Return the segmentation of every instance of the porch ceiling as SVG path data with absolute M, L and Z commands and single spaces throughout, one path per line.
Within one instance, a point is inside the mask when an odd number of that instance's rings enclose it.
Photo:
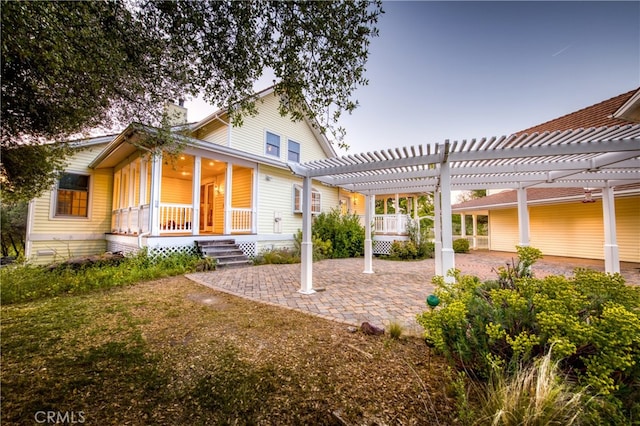
M 587 187 L 594 188 L 634 183 L 640 183 L 640 124 L 620 126 L 593 128 L 497 137 L 449 142 L 435 145 L 422 145 L 349 155 L 299 164 L 290 163 L 289 167 L 295 174 L 316 179 L 327 184 L 370 195 L 394 192 L 419 193 L 436 191 L 440 184 L 440 169 L 445 162 L 450 166 L 451 190 L 498 189 L 535 187 Z

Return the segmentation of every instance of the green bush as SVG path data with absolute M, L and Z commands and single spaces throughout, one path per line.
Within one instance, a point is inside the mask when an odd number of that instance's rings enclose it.
M 595 394 L 610 398 L 618 406 L 640 419 L 640 364 L 640 288 L 625 286 L 623 277 L 582 269 L 576 269 L 574 278 L 551 276 L 541 279 L 531 278 L 527 268 L 520 268 L 521 277 L 511 274 L 512 279 L 481 282 L 477 277 L 463 276 L 454 272 L 455 284 L 445 284 L 443 277 L 435 277 L 436 295 L 441 299 L 441 308 L 418 315 L 418 321 L 425 329 L 425 337 L 457 366 L 474 372 L 481 377 L 489 377 L 497 368 L 512 372 L 520 366 L 532 364 L 553 347 L 552 355 L 559 363 L 561 369 Z M 535 263 L 536 249 L 524 248 L 519 264 Z
M 332 252 L 332 244 L 330 240 L 324 241 L 317 237 L 312 235 L 313 255 L 313 261 L 317 261 L 329 258 L 331 258 Z M 295 248 L 294 252 L 300 260 L 301 254 L 302 231 L 298 229 L 298 232 L 294 236 L 294 244 Z
M 463 238 L 461 238 L 453 241 L 452 247 L 455 253 L 468 253 L 470 248 L 468 240 Z
M 312 227 L 312 233 L 314 237 L 322 241 L 330 241 L 332 245 L 331 258 L 342 258 L 357 257 L 362 255 L 364 251 L 364 243 L 365 231 L 363 226 L 361 226 L 359 217 L 355 214 L 342 214 L 338 209 L 334 209 L 329 212 L 324 212 L 317 216 L 314 221 Z
M 300 255 L 293 250 L 286 248 L 276 248 L 262 251 L 254 260 L 254 264 L 258 265 L 265 264 L 287 264 L 300 263 Z
M 428 229 L 419 227 L 419 222 L 411 219 L 407 224 L 407 233 L 410 241 L 394 241 L 391 246 L 388 258 L 394 260 L 406 260 L 423 259 L 433 257 L 435 249 L 434 243 L 428 241 Z
M 213 267 L 210 261 L 197 255 L 176 253 L 168 256 L 149 256 L 145 250 L 135 255 L 127 257 L 118 264 L 108 264 L 100 263 L 75 269 L 61 266 L 52 269 L 45 267 L 26 264 L 8 266 L 0 269 L 0 302 L 5 304 L 23 302 L 70 293 L 76 294 L 132 284 L 138 281 L 183 274 L 200 269 L 209 269 Z

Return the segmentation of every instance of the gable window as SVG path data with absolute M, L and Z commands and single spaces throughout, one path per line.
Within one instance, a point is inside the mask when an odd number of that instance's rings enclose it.
M 64 173 L 59 180 L 56 196 L 55 215 L 56 216 L 88 217 L 89 183 L 89 176 L 85 175 L 69 173 Z
M 290 140 L 288 140 L 288 158 L 287 156 L 288 161 L 299 163 L 300 161 L 300 144 L 294 141 Z
M 295 213 L 303 213 L 303 191 L 302 187 L 298 185 L 294 185 L 294 198 L 293 202 L 294 206 L 293 211 Z M 312 189 L 311 200 L 311 214 L 321 214 L 321 194 L 317 189 Z
M 280 157 L 280 136 L 270 132 L 266 132 L 266 151 L 265 149 L 266 154 L 271 156 Z

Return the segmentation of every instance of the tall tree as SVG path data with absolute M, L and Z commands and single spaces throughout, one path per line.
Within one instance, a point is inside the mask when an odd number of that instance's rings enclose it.
M 252 84 L 268 69 L 275 75 L 275 90 L 281 97 L 280 112 L 291 114 L 294 119 L 319 118 L 322 130 L 333 129 L 339 142 L 344 132 L 337 124 L 341 113 L 356 109 L 355 88 L 368 83 L 364 75 L 370 40 L 377 35 L 377 21 L 382 11 L 380 2 L 358 1 L 341 2 L 221 1 L 193 1 L 115 0 L 87 2 L 31 2 L 1 1 L 2 53 L 2 171 L 3 197 L 30 198 L 40 193 L 41 187 L 28 187 L 20 164 L 25 145 L 40 145 L 39 163 L 51 165 L 47 158 L 57 158 L 56 166 L 40 173 L 40 183 L 49 186 L 68 152 L 42 143 L 63 140 L 99 127 L 109 128 L 133 121 L 154 125 L 159 123 L 164 100 L 200 94 L 210 103 L 229 108 L 235 125 L 241 123 L 243 115 L 254 112 L 256 99 Z

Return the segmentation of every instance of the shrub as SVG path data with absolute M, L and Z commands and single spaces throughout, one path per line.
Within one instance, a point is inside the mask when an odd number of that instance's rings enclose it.
M 461 238 L 453 241 L 452 247 L 455 253 L 468 253 L 470 248 L 468 240 L 463 238 Z
M 324 241 L 330 241 L 332 245 L 331 258 L 342 258 L 357 257 L 362 255 L 364 251 L 364 242 L 365 232 L 364 228 L 360 223 L 359 217 L 355 214 L 342 214 L 338 209 L 334 209 L 329 212 L 324 212 L 317 216 L 314 221 L 312 227 L 312 233 L 315 238 Z
M 313 261 L 317 261 L 329 258 L 331 258 L 332 252 L 332 242 L 328 240 L 324 241 L 316 236 L 312 236 L 313 254 Z M 295 247 L 294 252 L 300 260 L 301 254 L 302 231 L 298 230 L 298 232 L 294 236 L 294 245 Z
M 481 377 L 489 377 L 496 368 L 503 368 L 511 374 L 521 365 L 529 365 L 549 351 L 553 344 L 553 356 L 565 374 L 572 376 L 581 384 L 589 387 L 589 391 L 604 396 L 610 395 L 615 404 L 640 416 L 639 398 L 640 368 L 637 361 L 640 357 L 640 289 L 625 286 L 623 278 L 618 274 L 611 275 L 589 270 L 576 269 L 574 278 L 551 276 L 541 279 L 529 277 L 524 268 L 510 280 L 480 282 L 477 277 L 461 276 L 456 270 L 454 284 L 445 284 L 442 277 L 434 278 L 437 288 L 435 294 L 441 299 L 441 308 L 418 315 L 418 320 L 425 329 L 425 336 L 456 365 L 473 371 Z M 524 265 L 535 261 L 535 253 L 526 248 L 519 262 Z
M 276 248 L 262 251 L 254 260 L 254 264 L 258 265 L 265 264 L 287 264 L 300 263 L 300 255 L 293 250 L 286 248 Z
M 139 281 L 182 274 L 193 271 L 199 268 L 212 266 L 209 261 L 196 255 L 176 253 L 168 256 L 149 256 L 146 251 L 142 251 L 135 255 L 126 257 L 124 261 L 114 265 L 97 264 L 76 269 L 64 267 L 50 269 L 43 267 L 26 264 L 18 265 L 11 265 L 0 269 L 0 303 L 15 303 L 35 300 L 48 297 L 71 293 L 77 294 L 131 284 Z
M 403 260 L 424 259 L 429 257 L 433 257 L 435 249 L 434 243 L 428 241 L 428 230 L 425 228 L 420 228 L 418 221 L 413 220 L 409 220 L 407 224 L 407 233 L 410 241 L 394 241 L 391 246 L 388 258 L 395 260 Z

